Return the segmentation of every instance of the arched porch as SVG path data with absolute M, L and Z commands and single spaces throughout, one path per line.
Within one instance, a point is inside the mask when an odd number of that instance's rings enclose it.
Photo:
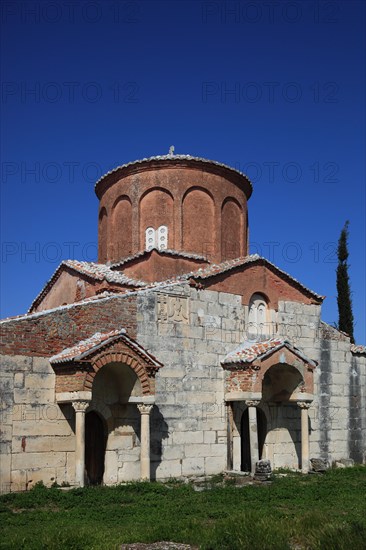
M 309 427 L 308 410 L 313 399 L 313 373 L 316 363 L 310 360 L 287 340 L 272 339 L 252 346 L 242 346 L 227 356 L 222 364 L 226 372 L 225 382 L 229 419 L 228 428 L 229 456 L 228 465 L 230 469 L 254 472 L 256 462 L 261 458 L 270 459 L 273 468 L 283 467 L 300 468 L 305 473 L 309 468 Z
M 105 483 L 109 485 L 124 481 L 150 479 L 150 414 L 155 401 L 155 375 L 161 364 L 123 331 L 114 331 L 103 335 L 98 333 L 88 340 L 51 358 L 51 363 L 56 373 L 56 399 L 58 403 L 71 403 L 75 411 L 75 481 L 77 485 Z

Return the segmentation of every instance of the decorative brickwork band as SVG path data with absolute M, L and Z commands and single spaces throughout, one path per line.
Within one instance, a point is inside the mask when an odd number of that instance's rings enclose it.
M 153 405 L 143 404 L 138 404 L 137 406 L 141 415 L 141 433 L 140 437 L 141 445 L 140 453 L 141 476 L 141 480 L 150 480 L 150 413 L 152 409 Z
M 88 373 L 86 377 L 84 387 L 83 389 L 88 390 L 92 388 L 93 381 L 95 376 L 100 369 L 101 368 L 106 365 L 113 362 L 119 362 L 128 365 L 135 373 L 140 380 L 143 394 L 147 395 L 155 393 L 155 385 L 154 378 L 150 374 L 150 370 L 147 365 L 145 365 L 142 359 L 139 360 L 128 351 L 118 351 L 113 349 L 113 348 L 97 355 L 92 360 L 93 372 Z
M 75 411 L 75 481 L 78 486 L 83 487 L 84 485 L 85 457 L 85 412 L 89 405 L 89 401 L 76 401 L 72 403 L 72 405 Z

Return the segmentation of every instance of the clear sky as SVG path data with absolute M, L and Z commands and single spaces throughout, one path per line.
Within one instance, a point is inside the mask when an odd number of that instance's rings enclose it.
M 249 206 L 251 252 L 263 255 L 315 291 L 327 296 L 323 308 L 323 319 L 330 324 L 338 320 L 336 297 L 336 244 L 345 219 L 350 219 L 349 260 L 357 342 L 366 344 L 365 251 L 365 2 L 361 0 L 276 0 L 226 1 L 155 0 L 3 1 L 1 7 L 2 35 L 1 142 L 2 276 L 1 317 L 23 313 L 63 259 L 96 260 L 98 202 L 93 190 L 96 179 L 113 167 L 137 159 L 166 153 L 172 144 L 176 152 L 217 160 L 244 171 L 252 179 L 254 190 Z

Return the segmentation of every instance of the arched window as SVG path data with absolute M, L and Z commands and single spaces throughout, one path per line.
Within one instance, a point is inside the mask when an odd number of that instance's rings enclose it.
M 148 227 L 145 232 L 146 240 L 146 250 L 152 250 L 156 245 L 156 233 L 154 228 L 150 227 Z
M 148 251 L 152 250 L 154 248 L 161 250 L 168 249 L 168 227 L 163 225 L 156 230 L 152 227 L 148 227 L 145 232 L 146 245 L 145 246 Z
M 158 228 L 158 240 L 157 245 L 159 250 L 167 249 L 168 241 L 168 227 L 163 225 Z
M 250 300 L 248 314 L 248 331 L 249 339 L 256 340 L 261 340 L 266 338 L 269 334 L 270 330 L 270 326 L 268 312 L 268 306 L 265 298 L 261 293 L 256 293 L 252 295 Z

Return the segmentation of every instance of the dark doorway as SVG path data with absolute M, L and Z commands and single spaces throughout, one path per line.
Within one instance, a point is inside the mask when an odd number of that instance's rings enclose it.
M 249 423 L 248 408 L 242 413 L 241 426 L 241 471 L 247 472 L 251 472 L 251 457 L 249 435 Z M 267 432 L 267 422 L 265 414 L 260 408 L 256 408 L 258 437 L 258 449 L 259 459 L 262 458 L 264 444 Z
M 101 484 L 103 480 L 106 440 L 103 420 L 101 418 L 96 412 L 92 411 L 86 414 L 85 425 L 85 464 L 88 482 L 91 485 L 96 485 Z

